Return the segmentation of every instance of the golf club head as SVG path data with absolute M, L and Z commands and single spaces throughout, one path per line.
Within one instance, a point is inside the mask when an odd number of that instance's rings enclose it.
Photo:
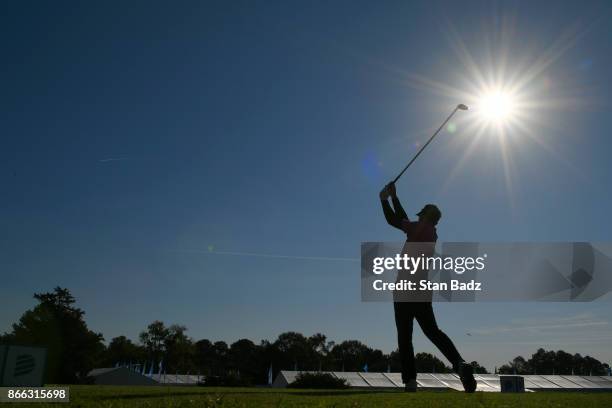
M 462 110 L 468 110 L 468 106 L 464 104 L 458 104 L 457 107 L 457 109 Z

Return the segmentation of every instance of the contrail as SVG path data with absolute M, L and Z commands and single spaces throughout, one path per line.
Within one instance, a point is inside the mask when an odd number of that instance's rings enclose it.
M 238 256 L 245 256 L 265 258 L 283 259 L 304 260 L 331 261 L 354 262 L 360 262 L 359 258 L 330 257 L 308 256 L 290 255 L 257 253 L 224 251 L 208 250 L 186 249 L 177 249 L 176 252 L 200 253 L 207 254 Z
M 97 161 L 101 163 L 116 161 L 121 161 L 129 159 L 126 157 L 119 157 L 117 158 L 111 158 L 101 159 Z

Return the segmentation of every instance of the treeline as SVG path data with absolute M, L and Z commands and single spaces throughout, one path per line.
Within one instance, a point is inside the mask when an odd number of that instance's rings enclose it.
M 523 356 L 518 356 L 498 369 L 499 374 L 530 374 L 553 375 L 609 375 L 610 366 L 591 357 L 578 354 L 573 355 L 561 350 L 557 351 L 547 351 L 541 348 L 527 360 Z
M 88 381 L 87 375 L 93 368 L 121 366 L 137 367 L 147 373 L 188 373 L 206 376 L 228 376 L 239 377 L 243 383 L 266 384 L 271 366 L 274 376 L 281 370 L 388 371 L 399 371 L 401 367 L 398 352 L 387 354 L 355 340 L 349 340 L 338 343 L 328 340 L 326 336 L 319 333 L 308 336 L 295 332 L 282 333 L 273 341 L 264 340 L 257 344 L 248 339 L 242 339 L 230 344 L 223 341 L 195 340 L 188 336 L 186 327 L 179 325 L 167 325 L 160 321 L 154 321 L 140 333 L 138 341 L 134 342 L 124 336 L 114 337 L 106 347 L 102 334 L 91 331 L 84 320 L 85 312 L 75 306 L 75 300 L 68 289 L 56 287 L 52 293 L 34 294 L 39 304 L 24 313 L 18 322 L 12 325 L 12 331 L 0 337 L 0 342 L 43 346 L 48 349 L 46 381 L 53 383 L 75 383 Z M 420 353 L 416 355 L 417 370 L 421 372 L 451 372 L 451 368 L 430 353 Z M 475 362 L 474 366 L 479 373 L 487 371 Z
M 138 341 L 134 342 L 124 336 L 115 337 L 105 346 L 102 334 L 91 331 L 84 320 L 85 312 L 75 306 L 75 300 L 69 290 L 57 287 L 53 292 L 33 295 L 40 302 L 32 309 L 25 312 L 9 333 L 0 336 L 0 343 L 37 345 L 48 348 L 46 381 L 50 383 L 76 383 L 89 381 L 87 374 L 94 368 L 124 365 L 138 366 L 146 372 L 174 374 L 181 373 L 199 374 L 208 377 L 229 375 L 240 378 L 243 383 L 266 384 L 270 367 L 275 377 L 279 370 L 368 371 L 379 372 L 388 371 L 399 372 L 401 367 L 398 352 L 386 354 L 355 340 L 348 340 L 338 343 L 328 340 L 325 335 L 318 333 L 308 336 L 295 332 L 282 333 L 273 341 L 264 340 L 257 344 L 248 339 L 241 339 L 231 344 L 205 339 L 195 340 L 188 336 L 186 327 L 179 325 L 167 325 L 160 321 L 154 321 L 140 333 Z M 417 353 L 416 358 L 417 371 L 444 373 L 453 371 L 436 357 L 428 353 Z M 600 375 L 602 367 L 607 367 L 591 357 L 585 357 L 588 369 Z M 512 364 L 511 372 L 523 373 L 529 365 Z M 548 359 L 542 359 L 548 363 L 538 365 L 538 373 L 549 373 Z M 487 373 L 486 369 L 475 362 L 471 362 L 477 373 Z M 567 373 L 569 366 L 564 366 L 563 372 Z M 500 371 L 507 370 L 507 366 L 501 366 Z M 547 352 L 557 356 L 561 352 Z M 558 367 L 556 373 L 562 373 Z
M 194 341 L 185 334 L 185 327 L 174 325 L 167 327 L 161 321 L 154 321 L 140 335 L 140 343 L 136 344 L 123 336 L 112 339 L 104 354 L 103 365 L 108 366 L 137 362 L 144 364 L 158 374 L 160 370 L 167 373 L 189 373 L 207 376 L 222 376 L 229 375 L 238 376 L 253 384 L 264 384 L 267 380 L 268 372 L 271 367 L 274 375 L 280 370 L 329 371 L 400 371 L 400 360 L 397 352 L 386 354 L 380 350 L 371 348 L 357 340 L 349 340 L 338 343 L 328 341 L 326 336 L 319 333 L 309 336 L 294 332 L 281 333 L 275 341 L 262 340 L 258 345 L 248 339 L 241 339 L 229 345 L 223 341 L 212 341 L 205 339 Z M 429 353 L 416 354 L 417 370 L 421 372 L 452 372 L 451 368 Z M 478 372 L 487 372 L 484 368 L 473 362 L 474 366 Z

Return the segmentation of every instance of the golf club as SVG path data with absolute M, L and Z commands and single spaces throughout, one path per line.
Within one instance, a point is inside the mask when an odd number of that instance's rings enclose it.
M 392 182 L 393 183 L 397 182 L 397 181 L 410 166 L 427 146 L 435 137 L 457 111 L 458 110 L 468 110 L 468 106 L 463 104 L 458 104 L 451 113 L 441 125 L 410 161 Z

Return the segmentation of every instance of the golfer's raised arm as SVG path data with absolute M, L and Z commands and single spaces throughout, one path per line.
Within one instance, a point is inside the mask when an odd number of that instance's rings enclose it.
M 380 193 L 380 197 L 384 215 L 385 215 L 385 218 L 389 225 L 393 226 L 399 229 L 402 229 L 402 219 L 392 208 L 389 202 L 388 203 L 388 198 L 391 192 L 388 185 L 383 188 L 383 189 Z
M 392 194 L 391 197 L 394 210 L 399 218 L 408 220 L 408 217 L 399 200 L 397 196 L 398 195 Z

